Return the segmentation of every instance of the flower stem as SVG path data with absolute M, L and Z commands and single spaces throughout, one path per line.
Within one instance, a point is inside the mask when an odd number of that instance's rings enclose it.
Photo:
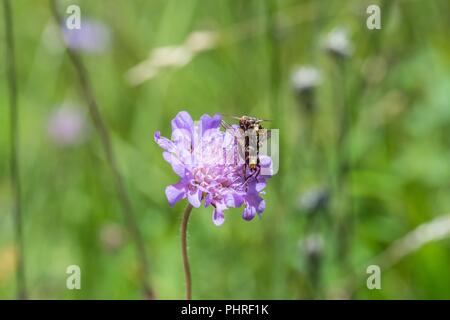
M 13 198 L 13 205 L 14 227 L 15 239 L 17 254 L 16 280 L 18 293 L 17 294 L 18 299 L 27 299 L 27 294 L 25 276 L 24 249 L 22 218 L 21 195 L 21 190 L 19 164 L 19 131 L 18 124 L 19 120 L 18 107 L 18 96 L 17 81 L 15 59 L 15 52 L 13 30 L 13 21 L 11 5 L 9 0 L 3 1 L 5 27 L 6 51 L 6 64 L 8 68 L 9 101 L 10 107 L 10 130 L 11 152 L 10 161 L 11 179 L 11 183 Z
M 180 232 L 181 236 L 181 244 L 183 264 L 185 277 L 186 296 L 186 300 L 191 300 L 191 278 L 189 262 L 187 251 L 187 229 L 189 218 L 193 207 L 189 202 L 185 209 L 182 220 Z
M 72 63 L 79 78 L 81 89 L 88 106 L 91 117 L 100 139 L 101 145 L 105 153 L 107 163 L 112 173 L 116 190 L 126 224 L 134 242 L 136 249 L 137 258 L 140 264 L 140 279 L 142 283 L 144 297 L 151 300 L 155 298 L 156 294 L 153 288 L 148 281 L 150 265 L 146 251 L 144 240 L 137 223 L 134 210 L 128 193 L 125 187 L 125 183 L 117 161 L 116 155 L 113 149 L 110 132 L 100 111 L 90 80 L 88 72 L 81 58 L 78 53 L 66 45 L 66 52 Z M 62 25 L 63 19 L 57 7 L 57 0 L 50 0 L 51 11 L 58 26 Z

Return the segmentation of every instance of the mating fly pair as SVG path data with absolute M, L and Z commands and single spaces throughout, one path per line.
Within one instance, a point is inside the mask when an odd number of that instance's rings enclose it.
M 254 117 L 244 115 L 240 117 L 231 116 L 238 121 L 239 128 L 234 127 L 223 120 L 222 121 L 222 126 L 234 135 L 235 141 L 237 141 L 240 156 L 245 160 L 244 165 L 244 171 L 245 183 L 252 177 L 257 178 L 261 172 L 260 149 L 262 142 L 268 139 L 270 135 L 268 130 L 263 128 L 261 123 L 268 120 L 259 119 Z M 247 175 L 247 170 L 248 168 L 251 174 Z

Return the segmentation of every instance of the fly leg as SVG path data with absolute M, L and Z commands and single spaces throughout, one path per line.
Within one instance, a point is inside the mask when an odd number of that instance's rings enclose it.
M 243 175 L 246 180 L 247 170 L 247 163 L 245 162 L 243 166 Z
M 260 166 L 257 166 L 255 170 L 253 170 L 249 176 L 245 179 L 244 184 L 248 184 L 246 183 L 253 177 L 257 180 L 258 177 L 261 171 L 261 170 Z
M 258 178 L 261 172 L 261 167 L 262 166 L 258 165 L 256 170 L 255 173 L 256 171 L 255 175 L 255 179 L 258 180 Z

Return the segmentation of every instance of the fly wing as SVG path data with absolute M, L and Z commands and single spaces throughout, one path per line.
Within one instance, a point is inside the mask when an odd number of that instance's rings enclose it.
M 226 130 L 234 130 L 234 129 L 231 124 L 230 124 L 223 120 L 221 120 L 221 126 Z
M 239 128 L 235 128 L 235 132 L 236 134 L 235 136 L 237 144 L 238 149 L 239 157 L 245 161 L 245 151 L 247 147 L 246 145 L 245 138 L 245 134 L 243 130 Z
M 271 137 L 271 131 L 268 129 L 260 129 L 258 130 L 259 138 L 260 143 L 262 143 L 270 139 Z
M 258 130 L 259 139 L 258 137 L 258 141 L 259 143 L 258 146 L 258 155 L 266 155 L 270 154 L 271 146 L 269 139 L 271 138 L 271 130 L 269 129 L 262 129 L 262 128 Z

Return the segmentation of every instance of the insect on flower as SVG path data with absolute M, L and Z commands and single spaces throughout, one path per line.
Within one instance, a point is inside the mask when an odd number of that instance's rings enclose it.
M 257 213 L 261 214 L 265 208 L 265 202 L 261 196 L 266 185 L 266 181 L 271 175 L 272 162 L 270 157 L 265 155 L 258 155 L 258 147 L 253 151 L 249 148 L 252 144 L 250 138 L 248 142 L 248 159 L 236 156 L 239 152 L 240 147 L 235 135 L 236 130 L 241 130 L 237 125 L 229 126 L 232 130 L 221 131 L 221 127 L 224 123 L 219 113 L 212 117 L 206 114 L 202 116 L 195 124 L 188 112 L 182 111 L 172 120 L 172 138 L 168 139 L 161 136 L 160 132 L 156 132 L 154 137 L 156 142 L 164 151 L 163 156 L 165 160 L 171 164 L 174 171 L 180 178 L 178 182 L 166 188 L 166 195 L 170 205 L 187 198 L 191 206 L 198 207 L 203 203 L 205 207 L 210 205 L 214 207 L 213 222 L 217 225 L 221 225 L 224 221 L 224 209 L 244 207 L 243 216 L 244 220 L 252 220 Z M 259 119 L 249 118 L 242 122 L 247 131 L 258 132 L 262 129 Z M 261 168 L 265 170 L 260 175 Z M 260 139 L 257 133 L 256 140 Z
M 262 122 L 271 120 L 266 120 L 244 115 L 240 117 L 233 116 L 233 118 L 238 120 L 238 128 L 233 126 L 222 120 L 222 125 L 224 128 L 233 132 L 239 147 L 239 153 L 242 158 L 243 155 L 244 161 L 243 170 L 246 182 L 253 177 L 256 179 L 259 177 L 261 170 L 260 151 L 261 143 L 269 138 L 270 138 L 270 131 L 262 127 Z M 248 176 L 247 169 L 251 172 Z

